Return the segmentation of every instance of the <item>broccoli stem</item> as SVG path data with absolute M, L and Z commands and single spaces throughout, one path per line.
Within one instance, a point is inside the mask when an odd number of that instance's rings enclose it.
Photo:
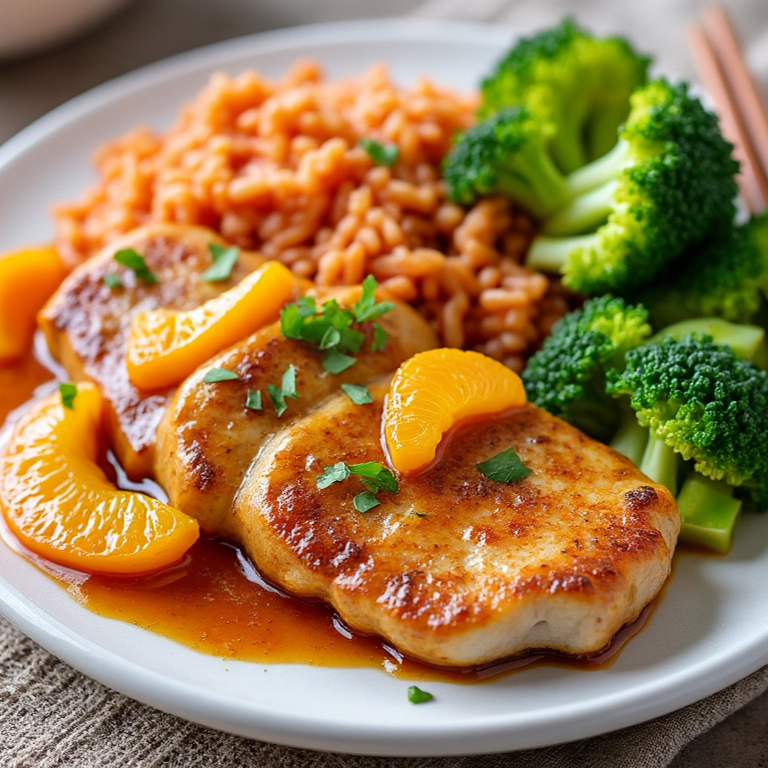
M 587 126 L 586 135 L 587 154 L 590 162 L 605 155 L 617 144 L 618 129 L 627 117 L 628 105 L 623 99 L 618 102 L 606 105 L 596 112 L 592 117 Z
M 543 218 L 564 204 L 569 198 L 569 188 L 564 178 L 542 147 L 535 145 L 515 155 L 514 168 L 499 168 L 497 182 L 499 191 L 523 205 L 537 218 Z
M 636 465 L 640 465 L 648 443 L 649 433 L 648 428 L 640 425 L 634 412 L 627 407 L 616 432 L 610 443 L 610 447 L 627 457 Z
M 607 221 L 608 216 L 615 207 L 615 200 L 617 185 L 617 181 L 609 181 L 601 186 L 580 195 L 549 217 L 544 223 L 541 231 L 547 235 L 558 236 L 564 236 L 592 232 Z
M 649 428 L 641 425 L 632 410 L 626 408 L 618 429 L 610 443 L 610 447 L 626 456 L 647 476 L 652 480 L 667 487 L 674 496 L 677 492 L 677 478 L 680 461 L 679 455 Z
M 556 273 L 561 272 L 568 258 L 573 251 L 578 248 L 590 249 L 596 247 L 599 241 L 599 236 L 591 232 L 591 234 L 568 237 L 552 237 L 541 235 L 535 237 L 526 258 L 526 266 L 537 271 Z
M 617 179 L 627 164 L 630 154 L 630 144 L 626 141 L 620 138 L 612 150 L 603 156 L 580 168 L 566 177 L 565 181 L 571 198 L 575 197 Z
M 638 467 L 645 475 L 655 482 L 665 486 L 673 495 L 677 495 L 677 478 L 680 459 L 678 454 L 659 437 L 654 432 L 649 430 L 648 443 Z
M 723 481 L 715 481 L 695 472 L 689 472 L 677 497 L 677 502 L 681 518 L 680 540 L 705 547 L 723 553 L 727 551 L 731 544 L 735 523 L 743 502 L 733 497 L 733 488 Z
M 757 366 L 765 370 L 768 365 L 768 351 L 765 340 L 765 330 L 755 325 L 739 324 L 727 321 L 720 318 L 708 317 L 681 321 L 665 327 L 649 340 L 653 342 L 659 341 L 665 337 L 670 337 L 679 341 L 689 334 L 709 335 L 715 344 L 729 346 L 737 356 L 750 361 Z
M 557 133 L 551 142 L 549 148 L 554 161 L 564 174 L 568 174 L 584 166 L 587 162 L 582 135 L 585 109 L 569 103 L 568 110 L 561 117 Z

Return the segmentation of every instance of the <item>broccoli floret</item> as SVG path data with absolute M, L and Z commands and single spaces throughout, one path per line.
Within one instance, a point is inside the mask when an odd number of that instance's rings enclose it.
M 716 117 L 689 95 L 687 84 L 670 85 L 666 80 L 656 80 L 632 93 L 631 110 L 614 149 L 604 157 L 570 175 L 567 182 L 571 189 L 586 190 L 542 222 L 542 234 L 535 238 L 526 260 L 529 268 L 563 273 L 566 286 L 585 294 L 613 293 L 626 296 L 648 282 L 695 244 L 707 238 L 711 232 L 730 225 L 734 215 L 737 164 L 731 157 L 732 146 L 721 137 Z
M 743 499 L 756 508 L 768 509 L 768 374 L 745 360 L 739 359 L 729 347 L 715 344 L 709 336 L 688 335 L 679 340 L 669 337 L 628 350 L 624 369 L 608 371 L 607 393 L 628 402 L 636 417 L 627 417 L 635 424 L 623 427 L 624 440 L 634 430 L 635 447 L 629 451 L 635 456 L 643 449 L 638 467 L 652 479 L 667 486 L 682 502 L 684 537 L 688 528 L 698 541 L 723 550 L 729 544 L 733 522 Z M 689 474 L 677 495 L 678 479 L 687 467 Z M 714 531 L 710 537 L 705 533 L 708 527 Z
M 764 297 L 768 291 L 768 211 L 741 226 L 729 227 L 723 232 L 716 235 L 710 243 L 693 249 L 677 266 L 673 273 L 660 276 L 657 281 L 643 289 L 638 298 L 648 309 L 653 327 L 660 328 L 689 318 L 704 317 L 719 317 L 735 323 L 751 323 L 755 321 L 764 303 Z
M 550 152 L 560 169 L 567 173 L 606 153 L 615 144 L 617 128 L 626 120 L 629 109 L 629 97 L 633 90 L 645 82 L 649 59 L 636 53 L 624 38 L 597 39 L 577 26 L 568 18 L 558 26 L 520 40 L 508 53 L 482 85 L 483 98 L 479 113 L 480 118 L 487 118 L 502 108 L 513 105 L 524 105 L 540 120 L 556 127 L 549 139 Z
M 592 436 L 605 441 L 611 438 L 620 420 L 619 404 L 606 394 L 606 371 L 615 367 L 622 367 L 625 353 L 645 341 L 652 334 L 644 308 L 627 304 L 621 299 L 604 296 L 587 301 L 582 309 L 568 314 L 557 323 L 539 351 L 530 360 L 522 375 L 528 397 L 532 402 L 553 414 L 568 421 Z
M 480 196 L 498 194 L 514 199 L 540 219 L 554 211 L 573 196 L 566 180 L 552 162 L 547 149 L 547 141 L 552 132 L 552 126 L 532 117 L 526 107 L 508 107 L 464 132 L 459 138 L 444 162 L 444 175 L 452 202 L 470 205 Z

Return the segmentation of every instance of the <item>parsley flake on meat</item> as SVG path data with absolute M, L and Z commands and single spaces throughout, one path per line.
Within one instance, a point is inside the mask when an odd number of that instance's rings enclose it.
M 493 482 L 509 484 L 514 484 L 526 478 L 532 473 L 531 469 L 524 465 L 522 461 L 514 449 L 510 448 L 476 465 L 477 469 L 486 477 Z
M 144 257 L 135 250 L 131 248 L 118 250 L 113 257 L 117 263 L 133 271 L 137 278 L 141 281 L 148 284 L 154 284 L 158 282 L 158 278 L 149 268 Z
M 205 282 L 222 282 L 229 279 L 240 254 L 240 249 L 235 246 L 227 248 L 215 243 L 209 243 L 208 248 L 213 260 L 212 264 L 203 274 L 201 279 Z

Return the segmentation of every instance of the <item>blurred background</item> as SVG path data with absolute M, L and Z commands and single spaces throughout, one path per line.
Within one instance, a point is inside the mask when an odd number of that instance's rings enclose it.
M 684 36 L 685 23 L 698 15 L 704 3 L 692 0 L 455 0 L 0 0 L 0 143 L 32 121 L 69 98 L 118 75 L 159 59 L 213 42 L 287 26 L 347 19 L 405 15 L 426 18 L 460 18 L 500 22 L 525 32 L 549 24 L 570 13 L 594 32 L 619 32 L 632 38 L 638 47 L 654 52 L 661 67 L 671 74 L 691 79 L 694 75 Z M 764 0 L 726 0 L 727 5 L 744 42 L 750 65 L 768 92 L 768 3 Z

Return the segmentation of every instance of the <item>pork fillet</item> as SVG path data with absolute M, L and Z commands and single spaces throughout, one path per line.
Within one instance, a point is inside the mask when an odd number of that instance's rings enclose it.
M 571 654 L 598 652 L 654 598 L 668 575 L 680 521 L 674 500 L 667 489 L 650 481 L 622 456 L 530 404 L 506 417 L 468 426 L 455 435 L 438 466 L 413 477 L 401 477 L 399 494 L 378 493 L 382 504 L 362 515 L 351 502 L 364 487 L 354 475 L 321 491 L 315 480 L 328 464 L 385 460 L 380 441 L 381 406 L 388 384 L 374 387 L 375 404 L 359 406 L 337 395 L 272 437 L 254 462 L 237 497 L 233 532 L 265 576 L 296 595 L 326 600 L 356 630 L 382 636 L 407 653 L 432 664 L 454 666 L 478 665 L 536 648 Z M 533 474 L 514 485 L 491 482 L 475 465 L 512 446 Z

